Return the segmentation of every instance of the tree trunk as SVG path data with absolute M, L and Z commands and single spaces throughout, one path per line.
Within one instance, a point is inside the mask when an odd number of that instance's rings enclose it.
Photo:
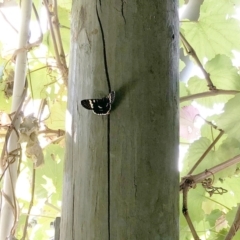
M 74 0 L 72 11 L 71 50 L 67 121 L 66 156 L 64 175 L 61 239 L 104 240 L 147 240 L 178 240 L 178 184 L 179 180 L 177 159 L 178 155 L 178 24 L 177 1 L 160 0 L 142 1 L 135 0 L 129 1 L 97 1 L 98 11 L 103 30 L 103 37 L 96 11 L 96 2 L 87 0 Z M 109 73 L 111 89 L 117 92 L 110 116 L 105 116 L 96 115 L 81 106 L 81 99 L 101 98 L 108 95 L 109 91 L 104 60 L 107 60 L 107 68 Z M 104 45 L 106 54 L 104 59 Z

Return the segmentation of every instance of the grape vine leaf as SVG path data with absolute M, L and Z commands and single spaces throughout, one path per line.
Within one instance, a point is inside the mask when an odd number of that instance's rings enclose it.
M 232 49 L 240 50 L 240 47 L 238 39 L 240 38 L 240 28 L 239 21 L 231 17 L 234 14 L 236 14 L 235 9 L 232 2 L 230 1 L 209 0 L 202 3 L 201 7 L 200 16 L 198 22 L 183 22 L 182 28 L 184 31 L 186 39 L 189 41 L 195 50 L 201 62 L 206 56 L 208 59 L 212 59 L 216 54 L 224 54 L 228 56 L 232 56 Z
M 207 205 L 208 203 L 209 202 L 214 202 L 210 205 L 212 206 L 212 210 L 217 209 L 223 210 L 224 208 L 224 211 L 228 211 L 233 207 L 231 206 L 236 206 L 239 201 L 239 196 L 240 194 L 238 189 L 239 185 L 239 178 L 233 177 L 229 178 L 227 178 L 223 180 L 219 181 L 215 180 L 213 184 L 214 187 L 222 187 L 222 188 L 227 190 L 227 192 L 223 194 L 213 194 L 212 196 L 205 199 Z
M 209 146 L 210 146 L 211 142 L 209 139 L 202 137 L 201 138 L 195 141 L 191 144 L 185 157 L 183 161 L 184 161 L 184 168 L 181 174 L 183 176 L 187 174 L 188 172 L 194 165 L 199 159 Z M 214 152 L 212 151 L 210 151 L 197 168 L 194 172 L 194 174 L 204 171 L 209 168 L 210 168 L 211 165 L 214 164 Z
M 188 211 L 193 220 L 197 222 L 201 222 L 205 215 L 204 210 L 203 212 L 202 205 L 203 201 L 205 198 L 205 189 L 200 185 L 199 184 L 196 188 L 189 191 L 188 196 Z
M 216 164 L 218 163 L 222 163 L 240 154 L 240 142 L 233 138 L 226 138 L 219 147 L 216 152 L 216 160 L 217 158 Z M 215 178 L 224 178 L 233 176 L 235 174 L 237 166 L 236 165 L 232 165 L 219 172 L 215 174 Z
M 206 221 L 208 221 L 211 227 L 215 227 L 216 222 L 216 218 L 217 220 L 221 215 L 222 217 L 223 212 L 218 209 L 214 209 L 210 214 L 206 215 Z
M 234 96 L 231 95 L 219 95 L 215 96 L 211 96 L 197 99 L 195 101 L 201 105 L 209 108 L 213 108 L 214 104 L 219 103 L 224 103 L 228 101 L 228 100 Z M 190 95 L 198 93 L 207 92 L 209 91 L 207 86 L 206 81 L 200 78 L 195 76 L 196 77 L 192 77 L 188 82 L 189 89 L 190 93 Z
M 205 66 L 205 70 L 210 74 L 211 79 L 213 83 L 218 89 L 231 90 L 239 90 L 240 92 L 240 75 L 238 74 L 238 70 L 237 68 L 233 66 L 231 59 L 225 55 L 222 55 L 218 54 L 211 60 L 207 62 Z
M 50 116 L 45 122 L 49 128 L 54 129 L 65 129 L 65 118 L 66 106 L 66 102 L 64 101 L 54 101 L 56 102 L 51 102 L 49 103 L 51 111 Z
M 45 66 L 46 65 L 35 65 L 35 71 L 32 71 L 31 76 L 31 78 L 29 78 L 29 87 L 31 92 L 32 90 L 31 94 L 34 99 L 42 99 L 47 97 L 46 87 L 50 82 L 48 78 L 47 73 Z
M 6 98 L 2 89 L 1 88 L 1 83 L 0 86 L 0 100 L 1 98 L 0 105 L 0 111 L 5 111 L 3 112 L 11 113 L 10 110 L 11 110 L 11 106 L 12 98 L 8 99 Z
M 239 114 L 238 114 L 240 111 L 240 93 L 238 94 L 237 94 L 225 104 L 224 111 L 224 113 L 222 113 L 216 121 L 217 126 L 222 129 L 230 136 L 237 139 L 239 142 L 240 140 L 240 127 Z
M 207 62 L 205 67 L 210 76 L 213 83 L 218 89 L 229 90 L 240 90 L 240 77 L 238 73 L 236 68 L 232 64 L 230 58 L 224 55 L 218 55 L 211 60 Z M 207 82 L 204 80 L 194 75 L 188 82 L 188 87 L 190 94 L 194 94 L 204 92 L 208 92 Z M 201 99 L 196 99 L 196 102 L 204 106 L 211 108 L 217 103 L 225 103 L 235 95 L 219 95 L 215 96 L 206 97 Z

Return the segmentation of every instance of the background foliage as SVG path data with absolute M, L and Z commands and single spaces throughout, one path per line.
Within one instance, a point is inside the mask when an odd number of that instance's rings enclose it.
M 200 8 L 200 15 L 197 21 L 191 21 L 187 19 L 181 21 L 181 33 L 196 53 L 197 58 L 186 51 L 183 52 L 185 56 L 189 54 L 189 58 L 194 65 L 190 78 L 186 79 L 180 79 L 180 102 L 181 100 L 180 122 L 181 126 L 180 133 L 181 138 L 180 143 L 180 148 L 183 153 L 181 177 L 185 177 L 207 149 L 209 151 L 191 175 L 200 174 L 204 174 L 210 169 L 240 154 L 240 127 L 239 120 L 240 86 L 239 63 L 239 36 L 240 32 L 239 15 L 239 11 L 240 1 L 225 1 L 209 0 L 203 2 Z M 211 187 L 215 187 L 227 190 L 226 194 L 215 192 L 211 195 L 201 184 L 197 184 L 194 189 L 189 189 L 188 198 L 188 212 L 197 234 L 200 239 L 225 239 L 233 222 L 235 217 L 240 218 L 236 215 L 240 201 L 239 189 L 240 185 L 239 163 L 225 168 L 221 171 L 215 173 L 211 175 L 212 183 Z M 194 237 L 182 213 L 180 219 L 180 239 L 199 239 Z M 206 77 L 200 69 L 202 65 L 212 82 L 212 85 L 207 82 Z M 213 147 L 210 146 L 220 133 L 223 130 L 223 134 Z M 231 237 L 235 235 L 234 239 L 240 239 L 240 232 L 234 232 Z M 182 210 L 183 204 L 182 199 L 184 194 L 180 193 L 180 209 Z M 185 96 L 189 96 L 188 101 L 181 101 Z M 184 71 L 185 66 L 180 67 L 180 71 Z M 236 231 L 240 225 L 236 221 Z M 184 2 L 180 1 L 181 6 L 184 6 Z M 184 49 L 184 44 L 180 47 Z M 200 62 L 198 64 L 197 57 Z M 213 85 L 215 88 L 211 89 Z
M 22 156 L 20 168 L 20 173 L 18 178 L 16 195 L 19 208 L 19 219 L 15 236 L 16 238 L 21 239 L 24 234 L 25 223 L 29 209 L 31 210 L 27 225 L 27 239 L 52 239 L 54 232 L 53 223 L 56 217 L 60 216 L 61 210 L 62 186 L 62 180 L 64 153 L 64 141 L 65 117 L 67 94 L 67 89 L 62 77 L 56 59 L 56 54 L 49 28 L 45 7 L 42 1 L 34 1 L 40 20 L 43 33 L 43 39 L 40 45 L 31 49 L 28 53 L 28 65 L 27 74 L 29 88 L 26 103 L 23 108 L 25 117 L 32 113 L 38 120 L 39 125 L 38 136 L 40 145 L 43 150 L 45 164 L 41 167 L 34 170 L 33 163 L 25 154 L 26 143 L 21 143 L 22 151 Z M 10 122 L 9 116 L 11 108 L 15 61 L 12 59 L 18 39 L 16 31 L 11 45 L 11 39 L 7 40 L 1 38 L 0 51 L 0 151 L 3 147 L 5 139 L 5 135 Z M 71 1 L 59 0 L 57 4 L 61 40 L 65 54 L 66 61 L 68 61 L 70 38 L 70 15 Z M 7 19 L 4 23 L 8 26 L 7 31 L 12 32 L 12 23 L 18 30 L 18 25 L 11 16 L 14 11 L 19 12 L 17 2 L 15 8 L 10 14 L 3 8 L 0 9 Z M 39 34 L 36 15 L 32 12 L 31 32 L 30 43 L 35 41 L 39 36 Z M 34 190 L 33 207 L 30 206 L 33 188 Z M 47 5 L 50 11 L 54 10 L 53 5 Z M 2 188 L 2 180 L 0 185 Z M 41 105 L 44 106 L 41 110 Z

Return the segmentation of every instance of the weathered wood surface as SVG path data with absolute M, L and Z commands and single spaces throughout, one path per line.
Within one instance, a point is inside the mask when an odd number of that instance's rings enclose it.
M 61 224 L 61 240 L 71 239 L 86 240 L 147 240 L 178 240 L 178 166 L 177 162 L 178 152 L 178 32 L 177 5 L 176 1 L 162 0 L 140 1 L 136 0 L 128 1 L 116 1 L 111 0 L 101 1 L 101 10 L 98 2 L 100 19 L 104 30 L 108 67 L 112 89 L 116 91 L 116 97 L 110 117 L 110 146 L 108 146 L 108 117 L 95 115 L 82 107 L 80 103 L 82 99 L 91 98 L 100 98 L 108 94 L 108 89 L 104 66 L 102 38 L 96 14 L 96 2 L 87 0 L 73 0 L 70 69 L 67 123 L 66 153 L 64 177 L 63 206 Z M 108 160 L 110 160 L 110 185 L 108 181 Z

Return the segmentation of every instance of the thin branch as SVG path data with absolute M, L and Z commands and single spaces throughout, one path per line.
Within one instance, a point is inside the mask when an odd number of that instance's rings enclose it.
M 36 171 L 33 165 L 32 178 L 32 185 L 31 198 L 29 206 L 27 215 L 25 221 L 25 223 L 23 232 L 23 236 L 24 237 L 20 238 L 24 240 L 26 238 L 27 232 L 28 222 L 32 207 L 33 207 L 34 196 L 35 190 L 35 177 Z
M 65 55 L 64 49 L 63 47 L 62 40 L 59 27 L 60 25 L 58 16 L 57 1 L 58 0 L 54 0 L 53 10 L 54 12 L 54 16 L 52 20 L 52 21 L 54 28 L 54 29 L 56 33 L 56 39 L 58 43 L 58 47 L 60 54 L 61 61 L 66 69 L 67 67 Z
M 45 215 L 41 214 L 29 214 L 22 212 L 21 215 L 26 215 L 34 217 L 40 217 L 44 218 L 55 219 L 56 218 L 55 214 L 54 216 Z
M 231 227 L 226 237 L 225 236 L 225 240 L 231 240 L 235 235 L 238 230 L 239 230 L 240 226 L 240 206 L 239 204 L 237 212 L 235 216 L 234 222 L 233 222 Z
M 204 118 L 199 114 L 195 115 L 199 117 L 205 122 L 205 123 L 211 126 L 211 128 L 215 128 L 213 129 L 218 130 L 220 131 L 222 129 L 220 129 L 214 124 L 210 121 L 209 121 Z
M 14 63 L 16 57 L 18 53 L 20 53 L 24 51 L 28 51 L 35 47 L 37 47 L 41 44 L 43 39 L 43 35 L 42 31 L 39 17 L 36 9 L 34 3 L 32 3 L 32 7 L 34 11 L 35 16 L 37 20 L 38 25 L 40 33 L 40 35 L 38 39 L 34 42 L 33 43 L 29 43 L 25 46 L 21 48 L 15 50 L 13 54 L 12 55 L 11 59 Z
M 34 3 L 32 3 L 32 5 L 34 12 L 35 16 L 37 20 L 38 28 L 39 26 L 40 35 L 39 39 L 35 42 L 31 44 L 33 46 L 31 47 L 38 46 L 42 43 L 43 38 L 43 34 L 40 22 L 39 16 Z
M 57 207 L 50 203 L 49 204 L 48 198 L 45 202 L 46 205 L 50 207 L 59 212 L 61 212 L 61 209 Z
M 18 120 L 20 113 L 22 107 L 27 94 L 28 83 L 26 79 L 25 83 L 25 87 L 22 94 L 22 98 L 20 102 L 16 112 L 15 111 L 14 116 L 12 120 L 11 125 L 8 129 L 7 133 L 6 134 L 4 144 L 2 150 L 0 161 L 0 169 L 3 173 L 4 169 L 4 158 L 6 151 L 7 146 L 9 138 L 14 127 L 16 121 Z
M 65 85 L 67 86 L 68 68 L 67 68 L 65 59 L 64 60 L 62 63 L 62 59 L 63 57 L 65 58 L 65 56 L 61 57 L 59 53 L 58 46 L 56 38 L 57 37 L 59 37 L 57 32 L 57 36 L 56 37 L 54 31 L 53 26 L 53 24 L 51 20 L 52 13 L 50 11 L 46 0 L 43 0 L 46 10 L 49 24 L 51 36 L 52 36 L 53 45 L 56 59 L 57 65 L 58 66 L 60 71 Z M 60 45 L 60 50 L 61 54 L 64 54 L 63 50 L 61 50 L 62 46 L 62 42 Z M 58 42 L 61 42 L 61 37 L 60 39 L 58 38 Z
M 58 47 L 57 49 L 57 44 L 55 36 L 53 29 L 52 23 L 51 20 L 51 15 L 50 11 L 48 7 L 47 1 L 45 0 L 43 0 L 46 10 L 47 14 L 48 21 L 50 29 L 50 32 L 52 37 L 53 45 L 55 53 L 55 55 L 58 66 L 61 66 L 61 61 L 59 56 Z
M 223 204 L 217 201 L 210 197 L 204 196 L 204 197 L 210 201 L 215 203 L 221 206 L 229 211 L 232 209 Z
M 191 219 L 188 213 L 188 206 L 187 202 L 188 198 L 188 192 L 190 187 L 191 189 L 192 183 L 189 181 L 190 182 L 186 181 L 185 181 L 183 188 L 183 201 L 182 212 L 187 222 L 193 236 L 194 240 L 200 240 L 200 238 L 198 236 Z
M 197 55 L 195 51 L 188 41 L 186 39 L 180 31 L 180 37 L 184 47 L 187 53 L 192 56 L 195 61 L 199 67 L 201 69 L 208 84 L 209 89 L 210 91 L 215 90 L 216 90 L 216 87 L 214 86 L 210 77 L 210 75 L 204 68 Z
M 220 131 L 219 135 L 217 137 L 212 143 L 206 150 L 199 159 L 194 165 L 187 175 L 189 175 L 193 173 L 193 172 L 205 157 L 215 145 L 222 136 L 224 133 L 224 131 L 220 129 L 219 131 Z
M 180 103 L 187 101 L 194 100 L 200 98 L 210 97 L 220 95 L 234 95 L 240 93 L 240 91 L 234 90 L 228 90 L 216 89 L 208 92 L 204 92 L 191 95 L 182 97 L 180 99 Z
M 11 23 L 7 18 L 3 12 L 2 12 L 0 8 L 0 12 L 3 18 L 10 26 L 17 34 L 18 32 L 18 31 Z
M 240 155 L 238 155 L 226 161 L 211 168 L 204 171 L 204 172 L 194 175 L 190 175 L 183 177 L 181 182 L 180 185 L 180 190 L 182 190 L 182 187 L 185 181 L 188 180 L 189 182 L 189 180 L 195 185 L 198 183 L 200 183 L 207 178 L 210 177 L 215 174 L 225 169 L 238 163 L 240 163 Z

